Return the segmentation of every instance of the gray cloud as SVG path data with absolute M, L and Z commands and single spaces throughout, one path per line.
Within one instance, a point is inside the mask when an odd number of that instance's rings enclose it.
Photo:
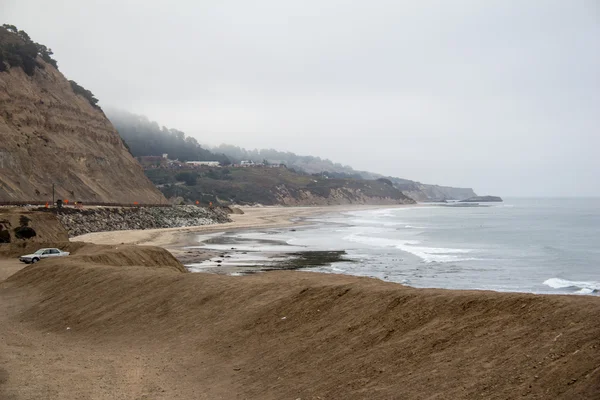
M 433 183 L 474 187 L 477 192 L 505 195 L 600 195 L 600 162 L 596 154 L 600 141 L 600 9 L 596 0 L 566 2 L 554 0 L 369 1 L 315 0 L 292 2 L 273 0 L 200 2 L 194 1 L 62 1 L 60 7 L 49 1 L 0 0 L 3 19 L 29 32 L 33 39 L 52 47 L 63 73 L 95 92 L 102 104 L 144 114 L 170 127 L 181 129 L 208 144 L 225 142 L 252 148 L 268 147 L 321 156 L 358 168 Z

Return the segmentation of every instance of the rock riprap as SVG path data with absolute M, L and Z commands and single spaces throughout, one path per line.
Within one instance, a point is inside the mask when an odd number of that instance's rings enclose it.
M 127 208 L 117 207 L 113 208 L 109 207 L 86 209 L 76 209 L 66 208 L 58 211 L 57 217 L 67 230 L 70 237 L 78 236 L 86 233 L 121 230 L 168 228 L 207 225 L 222 223 L 230 221 L 227 211 L 220 208 L 212 209 L 194 206 L 175 206 L 171 207 L 137 207 Z

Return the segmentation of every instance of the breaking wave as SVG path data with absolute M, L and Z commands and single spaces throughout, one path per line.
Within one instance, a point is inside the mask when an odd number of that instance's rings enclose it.
M 589 294 L 598 293 L 600 290 L 600 282 L 588 281 L 572 281 L 560 278 L 550 278 L 543 282 L 543 284 L 555 289 L 563 289 L 572 291 L 579 294 Z
M 396 240 L 384 238 L 368 237 L 354 234 L 345 237 L 344 240 L 376 247 L 392 247 L 412 254 L 420 258 L 426 263 L 436 262 L 440 263 L 451 262 L 475 260 L 475 258 L 464 256 L 474 251 L 470 249 L 461 249 L 430 247 L 418 246 L 422 243 L 417 240 Z

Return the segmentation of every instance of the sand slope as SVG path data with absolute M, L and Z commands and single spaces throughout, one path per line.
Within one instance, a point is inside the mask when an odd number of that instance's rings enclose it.
M 180 273 L 175 266 L 147 268 L 141 262 L 119 262 L 120 266 L 101 265 L 105 257 L 99 249 L 94 260 L 82 260 L 83 254 L 25 268 L 0 285 L 0 399 L 69 398 L 96 399 L 242 399 L 505 399 L 509 398 L 564 399 L 587 399 L 600 398 L 600 299 L 583 296 L 539 296 L 524 294 L 413 289 L 372 279 L 301 272 L 280 272 L 241 277 Z

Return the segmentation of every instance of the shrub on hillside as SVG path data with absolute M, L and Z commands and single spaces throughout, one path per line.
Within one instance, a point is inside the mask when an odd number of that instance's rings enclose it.
M 72 80 L 69 80 L 73 92 L 82 96 L 88 100 L 90 104 L 94 107 L 98 108 L 100 107 L 96 104 L 98 103 L 98 99 L 96 98 L 92 92 L 84 88 Z
M 177 181 L 184 182 L 188 186 L 194 186 L 196 183 L 198 176 L 196 173 L 190 172 L 179 172 L 175 177 Z

